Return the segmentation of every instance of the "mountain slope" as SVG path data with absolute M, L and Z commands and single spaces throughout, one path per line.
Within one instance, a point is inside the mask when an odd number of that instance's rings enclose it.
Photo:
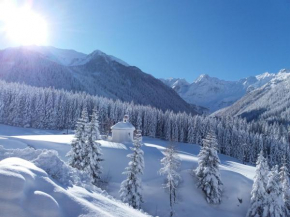
M 34 45 L 25 47 L 27 49 L 31 51 L 37 52 L 42 54 L 43 55 L 48 59 L 55 62 L 60 63 L 58 64 L 69 66 L 67 65 L 72 65 L 74 61 L 84 59 L 82 58 L 86 58 L 86 54 L 85 54 L 72 50 L 61 49 L 50 46 L 44 47 L 46 46 L 37 46 Z
M 88 55 L 83 54 L 72 50 L 64 50 L 51 47 L 43 47 L 31 46 L 29 47 L 11 48 L 0 51 L 0 79 L 12 82 L 18 82 L 40 87 L 53 87 L 73 91 L 84 91 L 90 94 L 102 96 L 129 102 L 133 101 L 139 104 L 150 105 L 165 110 L 193 112 L 191 106 L 184 101 L 176 92 L 152 76 L 143 72 L 137 67 L 131 66 L 115 57 L 106 54 L 100 51 L 95 51 Z
M 276 121 L 283 123 L 289 123 L 290 121 L 290 70 L 281 70 L 275 77 L 263 86 L 250 92 L 238 101 L 232 105 L 228 107 L 218 111 L 213 114 L 215 116 L 240 116 L 249 120 L 258 119 L 266 120 L 271 122 Z
M 265 73 L 257 76 L 253 76 L 237 81 L 226 81 L 215 78 L 205 74 L 199 76 L 193 83 L 189 83 L 183 79 L 161 79 L 164 83 L 174 89 L 183 99 L 189 103 L 194 104 L 208 108 L 212 112 L 225 107 L 231 105 L 242 97 L 247 93 L 263 85 L 268 82 L 276 76 L 275 74 Z

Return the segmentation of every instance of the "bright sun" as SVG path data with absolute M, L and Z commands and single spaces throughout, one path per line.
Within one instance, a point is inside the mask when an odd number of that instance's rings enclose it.
M 42 45 L 47 43 L 47 24 L 45 20 L 38 14 L 34 12 L 28 7 L 17 8 L 15 5 L 8 4 L 2 5 L 0 3 L 0 18 L 2 21 L 4 26 L 2 30 L 6 33 L 7 37 L 15 43 L 22 45 Z

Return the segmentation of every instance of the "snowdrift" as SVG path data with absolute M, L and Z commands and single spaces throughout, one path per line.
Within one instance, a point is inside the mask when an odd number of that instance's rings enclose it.
M 129 216 L 147 216 L 144 214 L 127 206 L 127 205 L 113 199 L 101 191 L 89 191 L 84 188 L 80 187 L 74 185 L 70 187 L 62 186 L 52 180 L 46 172 L 32 163 L 22 159 L 13 157 L 4 159 L 0 163 L 0 217 L 10 217 L 14 216 L 21 217 L 67 217 L 82 216 L 86 217 L 107 216 L 118 216 L 122 217 Z

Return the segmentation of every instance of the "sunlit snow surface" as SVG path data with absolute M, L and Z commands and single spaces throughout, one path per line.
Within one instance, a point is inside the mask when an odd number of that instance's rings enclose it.
M 176 143 L 180 158 L 182 162 L 180 172 L 183 180 L 178 191 L 178 202 L 175 206 L 176 216 L 193 216 L 199 216 L 232 217 L 245 216 L 249 205 L 250 195 L 254 173 L 254 167 L 242 164 L 235 159 L 224 155 L 219 155 L 221 160 L 221 175 L 224 186 L 222 204 L 218 205 L 209 205 L 205 200 L 202 192 L 196 188 L 196 181 L 192 171 L 197 167 L 197 156 L 201 147 L 196 145 L 181 143 Z M 165 148 L 169 143 L 163 140 L 143 137 L 144 146 L 141 148 L 144 150 L 145 166 L 144 175 L 142 176 L 143 182 L 143 194 L 145 202 L 142 207 L 144 211 L 155 216 L 168 216 L 169 204 L 169 200 L 167 192 L 163 189 L 164 177 L 159 176 L 160 162 Z M 65 155 L 70 150 L 70 145 L 73 135 L 64 135 L 59 131 L 54 131 L 29 129 L 0 125 L 0 144 L 7 148 L 24 148 L 26 145 L 38 149 L 53 149 L 58 151 L 61 158 L 66 161 Z M 106 190 L 110 194 L 119 199 L 119 192 L 120 183 L 125 177 L 122 173 L 129 162 L 127 156 L 131 151 L 129 147 L 133 145 L 129 143 L 122 144 L 101 140 L 102 150 L 105 161 L 103 163 L 104 170 L 103 175 L 109 179 L 110 183 Z M 66 190 L 80 200 L 86 200 L 88 192 L 84 194 L 76 188 Z M 93 200 L 91 197 L 90 202 L 86 201 L 89 205 L 90 209 L 94 210 Z M 57 202 L 61 204 L 62 199 L 58 198 Z M 100 200 L 96 204 L 103 206 Z M 243 201 L 240 204 L 239 200 Z
M 59 185 L 52 180 L 45 171 L 37 167 L 33 164 L 25 160 L 18 158 L 8 158 L 0 161 L 0 217 L 72 217 L 77 216 L 88 217 L 107 216 L 105 217 L 117 216 L 122 217 L 129 216 L 144 216 L 146 215 L 137 211 L 118 201 L 114 200 L 99 190 L 100 191 L 94 192 L 88 191 L 83 188 L 75 186 L 69 187 Z

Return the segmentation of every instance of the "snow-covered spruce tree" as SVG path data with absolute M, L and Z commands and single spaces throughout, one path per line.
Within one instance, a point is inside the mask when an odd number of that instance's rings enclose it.
M 221 202 L 222 188 L 222 182 L 220 176 L 219 166 L 220 162 L 217 152 L 216 147 L 217 149 L 217 141 L 214 132 L 211 130 L 207 135 L 205 139 L 203 139 L 203 145 L 198 156 L 198 166 L 195 172 L 198 179 L 198 187 L 202 189 L 206 196 L 207 203 L 217 204 Z
M 86 132 L 86 125 L 88 122 L 88 115 L 87 110 L 85 107 L 82 112 L 81 117 L 77 122 L 76 127 L 74 138 L 72 141 L 71 145 L 71 149 L 67 155 L 69 159 L 69 163 L 71 166 L 80 170 L 84 170 L 86 167 L 86 158 L 88 154 L 86 146 L 86 141 L 87 137 Z
M 280 170 L 280 173 L 279 173 L 282 186 L 283 195 L 283 199 L 285 204 L 285 208 L 287 216 L 290 216 L 290 187 L 289 176 L 289 172 L 287 166 L 286 160 L 284 158 L 284 162 Z
M 101 178 L 102 168 L 100 164 L 103 160 L 102 156 L 101 147 L 100 143 L 96 142 L 97 139 L 100 139 L 99 127 L 98 118 L 98 114 L 96 110 L 94 108 L 90 123 L 89 122 L 86 126 L 86 131 L 87 139 L 85 148 L 87 148 L 87 152 L 88 154 L 86 157 L 86 167 L 85 169 L 89 174 L 92 180 L 92 184 L 99 186 Z
M 161 159 L 161 165 L 163 166 L 159 171 L 160 174 L 166 176 L 166 179 L 165 188 L 169 190 L 170 213 L 170 217 L 174 215 L 174 211 L 173 206 L 176 201 L 176 192 L 179 182 L 181 178 L 178 172 L 179 166 L 180 168 L 180 163 L 179 158 L 176 152 L 175 148 L 171 143 L 170 145 L 165 151 L 164 155 L 165 155 L 163 159 Z
M 268 177 L 267 179 L 269 169 L 267 161 L 264 157 L 263 155 L 263 151 L 262 149 L 258 156 L 258 158 L 256 164 L 256 173 L 254 179 L 254 181 L 251 193 L 251 205 L 249 211 L 248 209 L 247 217 L 251 217 L 262 216 L 263 213 L 267 195 L 266 191 L 267 183 Z
M 123 174 L 127 175 L 127 178 L 121 183 L 121 187 L 119 193 L 120 193 L 120 197 L 123 202 L 127 203 L 131 206 L 136 209 L 140 209 L 143 202 L 143 199 L 141 193 L 142 187 L 142 183 L 140 177 L 143 173 L 144 165 L 144 159 L 143 157 L 144 153 L 141 149 L 142 143 L 142 138 L 141 131 L 139 130 L 138 129 L 134 140 L 134 146 L 130 148 L 133 152 L 133 153 L 127 155 L 127 157 L 131 159 Z
M 278 165 L 274 166 L 269 174 L 269 178 L 268 183 L 266 189 L 267 194 L 265 204 L 264 206 L 263 217 L 286 217 L 285 206 L 285 204 L 283 200 L 283 193 L 279 175 L 278 170 Z

